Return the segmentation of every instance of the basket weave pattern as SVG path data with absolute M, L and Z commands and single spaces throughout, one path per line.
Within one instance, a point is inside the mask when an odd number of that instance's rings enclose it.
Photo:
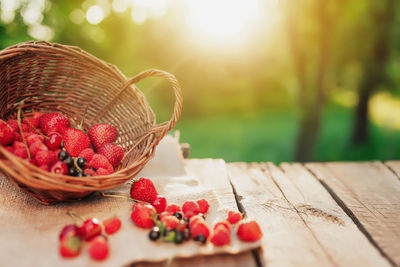
M 84 177 L 75 177 L 55 174 L 43 170 L 19 158 L 0 146 L 0 173 L 15 185 L 32 196 L 43 204 L 79 199 L 95 191 L 110 189 L 117 186 L 134 177 L 154 155 L 156 146 L 167 132 L 173 128 L 177 122 L 181 113 L 182 101 L 181 90 L 178 82 L 173 75 L 160 70 L 150 69 L 128 79 L 113 65 L 105 62 L 76 47 L 44 42 L 40 41 L 21 43 L 0 51 L 0 118 L 7 120 L 16 117 L 17 110 L 20 106 L 26 115 L 33 111 L 40 111 L 44 112 L 55 111 L 61 112 L 69 118 L 72 125 L 78 125 L 84 116 L 84 127 L 86 132 L 91 125 L 99 123 L 109 123 L 115 126 L 120 134 L 116 143 L 124 148 L 125 156 L 114 174 L 106 176 Z M 155 76 L 164 78 L 169 82 L 174 90 L 176 100 L 172 117 L 168 122 L 156 124 L 155 116 L 143 93 L 133 85 L 148 76 Z

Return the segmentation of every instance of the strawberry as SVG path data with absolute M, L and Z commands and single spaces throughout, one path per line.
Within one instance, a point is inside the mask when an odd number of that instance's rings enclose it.
M 200 213 L 200 209 L 197 203 L 193 201 L 186 201 L 182 206 L 182 212 L 184 213 L 185 217 L 189 218 Z
M 218 222 L 214 225 L 213 230 L 215 231 L 217 228 L 222 226 L 222 227 L 226 228 L 227 232 L 228 230 L 230 234 L 231 230 L 230 225 L 228 221 L 220 221 L 222 222 Z
M 68 128 L 64 131 L 63 136 L 64 146 L 65 150 L 69 153 L 71 157 L 77 157 L 81 151 L 85 149 L 90 147 L 91 143 L 89 138 L 83 131 L 73 128 Z
M 39 168 L 45 170 L 45 171 L 49 171 L 50 170 L 48 165 L 40 165 Z
M 195 238 L 200 235 L 202 235 L 207 239 L 208 239 L 210 232 L 209 228 L 208 227 L 205 222 L 196 222 L 190 229 L 192 237 Z
M 157 213 L 161 213 L 165 210 L 167 203 L 166 198 L 160 195 L 157 195 L 157 196 L 150 204 L 156 209 Z
M 16 120 L 10 120 L 6 122 L 8 123 L 7 124 L 12 128 L 14 132 L 18 132 L 18 133 L 20 132 L 18 124 L 18 121 Z M 21 123 L 22 132 L 27 132 L 29 131 L 29 127 L 25 123 Z
M 14 130 L 4 121 L 0 119 L 0 145 L 6 145 L 11 144 L 14 140 Z
M 14 153 L 14 151 L 13 146 L 9 145 L 11 146 L 6 146 L 5 148 L 8 152 L 13 153 Z
M 27 158 L 28 156 L 27 151 L 25 147 L 21 148 L 19 148 L 15 150 L 14 151 L 14 155 L 15 155 L 23 159 Z
M 98 148 L 98 153 L 104 155 L 109 161 L 112 165 L 114 167 L 116 167 L 121 161 L 124 155 L 124 151 L 123 150 L 120 146 L 112 144 L 105 144 Z
M 204 218 L 200 215 L 196 215 L 192 216 L 189 220 L 189 228 L 191 228 L 194 224 L 198 222 L 205 223 L 205 222 Z
M 205 214 L 208 210 L 209 208 L 209 204 L 207 200 L 206 199 L 202 199 L 195 202 L 198 204 L 200 212 L 201 213 Z
M 96 171 L 93 170 L 89 168 L 87 168 L 84 170 L 84 174 L 87 176 L 95 176 L 97 175 Z
M 136 181 L 132 184 L 130 194 L 133 199 L 150 203 L 157 197 L 158 193 L 153 183 L 150 179 L 144 178 L 140 178 L 140 179 Z
M 121 227 L 121 225 L 122 223 L 120 219 L 116 217 L 112 217 L 112 218 L 107 219 L 103 221 L 104 228 L 106 233 L 110 235 L 113 234 L 118 231 Z
M 165 208 L 165 212 L 166 211 L 171 214 L 173 214 L 177 212 L 180 212 L 181 210 L 180 206 L 176 204 L 172 203 L 174 204 L 170 204 Z
M 22 142 L 18 141 L 14 141 L 13 146 L 14 151 L 18 149 L 23 149 L 21 148 L 25 149 L 25 144 Z
M 104 260 L 108 257 L 109 251 L 109 246 L 107 240 L 102 236 L 98 236 L 100 237 L 95 238 L 90 244 L 89 250 L 88 250 L 90 257 L 94 260 L 100 261 Z
M 214 231 L 210 239 L 211 242 L 216 246 L 222 246 L 227 245 L 231 242 L 231 238 L 230 231 L 227 230 L 223 225 L 219 225 Z
M 152 228 L 154 225 L 153 217 L 155 216 L 156 212 L 155 208 L 150 205 L 145 203 L 139 202 L 140 203 L 136 203 L 133 207 L 133 211 L 131 215 L 131 219 L 138 227 L 145 228 Z
M 99 169 L 98 168 L 96 172 L 98 176 L 99 175 L 109 175 L 113 173 L 114 172 L 112 168 L 111 169 L 109 168 L 110 169 L 105 169 L 101 167 Z
M 44 151 L 48 151 L 48 148 L 39 140 L 35 141 L 33 144 L 32 143 L 29 147 L 30 152 L 32 157 L 35 157 L 37 152 L 44 150 Z
M 174 229 L 179 225 L 179 221 L 175 216 L 171 215 L 166 215 L 168 216 L 162 216 L 164 217 L 160 218 L 160 221 L 165 223 L 165 228 L 168 229 Z
M 40 117 L 44 114 L 40 112 L 35 112 L 32 117 L 29 117 L 23 120 L 26 125 L 28 126 L 30 131 L 33 131 L 32 126 L 36 129 L 40 126 L 39 125 Z
M 79 255 L 81 251 L 81 241 L 79 237 L 69 235 L 61 240 L 60 243 L 59 247 L 59 251 L 62 257 L 68 258 L 75 257 Z
M 112 143 L 116 141 L 118 137 L 118 133 L 116 129 L 112 125 L 108 124 L 99 124 L 92 126 L 89 131 L 89 135 L 92 142 L 96 149 L 100 148 L 103 145 L 108 143 Z
M 94 154 L 94 155 L 91 160 L 88 164 L 88 167 L 92 167 L 97 170 L 100 168 L 113 171 L 113 167 L 112 166 L 107 159 L 103 155 L 99 154 Z
M 248 222 L 242 222 L 238 227 L 237 232 L 237 236 L 238 236 L 240 240 L 247 242 L 254 242 L 260 240 L 262 236 L 262 232 L 260 227 L 259 224 L 255 221 L 250 221 Z
M 92 159 L 94 154 L 95 154 L 92 148 L 87 148 L 83 150 L 82 150 L 78 156 L 79 157 L 85 158 L 88 161 L 86 162 L 90 162 Z
M 35 159 L 38 165 L 41 166 L 43 165 L 48 166 L 51 164 L 53 159 L 52 158 L 51 153 L 50 155 L 49 151 L 41 150 L 42 151 L 38 151 L 35 156 Z
M 242 214 L 239 212 L 234 211 L 230 211 L 229 210 L 228 215 L 227 221 L 232 224 L 235 224 L 242 220 Z
M 63 115 L 59 113 L 55 112 L 52 113 L 44 114 L 40 117 L 39 121 L 39 125 L 42 131 L 45 135 L 47 135 L 52 132 L 57 132 L 61 134 L 63 134 L 66 129 L 70 126 L 70 124 L 67 118 Z

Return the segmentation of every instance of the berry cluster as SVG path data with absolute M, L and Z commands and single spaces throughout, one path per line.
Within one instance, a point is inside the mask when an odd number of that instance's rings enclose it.
M 113 173 L 115 167 L 119 165 L 124 155 L 124 151 L 120 146 L 113 144 L 118 139 L 118 132 L 111 124 L 97 124 L 91 127 L 87 135 L 83 130 L 71 127 L 68 119 L 63 115 L 57 112 L 49 113 L 34 112 L 32 116 L 27 117 L 22 120 L 19 116 L 18 120 L 0 120 L 0 145 L 5 147 L 8 151 L 19 157 L 44 170 L 59 174 L 75 176 L 85 176 L 108 175 Z
M 59 235 L 59 251 L 62 257 L 69 258 L 75 257 L 79 255 L 81 251 L 84 242 L 89 242 L 89 247 L 88 252 L 92 259 L 100 261 L 106 259 L 109 253 L 108 239 L 106 235 L 102 234 L 103 230 L 101 225 L 97 219 L 93 218 L 84 220 L 81 226 L 77 226 L 76 224 L 66 225 L 61 231 Z M 106 234 L 109 235 L 113 234 L 119 230 L 121 226 L 121 221 L 118 217 L 113 217 L 103 221 L 102 225 Z
M 207 213 L 210 206 L 207 200 L 203 199 L 196 201 L 185 201 L 182 206 L 175 204 L 167 205 L 167 201 L 163 196 L 159 195 L 154 185 L 150 179 L 144 178 L 140 178 L 132 184 L 130 194 L 132 199 L 138 202 L 133 205 L 131 219 L 137 226 L 142 228 L 151 229 L 149 236 L 150 240 L 155 241 L 160 239 L 166 242 L 172 242 L 180 244 L 187 240 L 192 239 L 204 244 L 209 241 L 215 246 L 222 246 L 229 245 L 231 241 L 231 231 L 234 228 L 239 239 L 246 242 L 254 242 L 260 240 L 262 236 L 262 232 L 260 227 L 256 221 L 243 221 L 241 212 L 229 211 L 226 219 L 215 224 L 211 231 L 205 219 L 205 214 Z

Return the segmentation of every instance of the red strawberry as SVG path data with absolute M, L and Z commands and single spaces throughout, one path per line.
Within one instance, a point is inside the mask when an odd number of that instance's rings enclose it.
M 97 170 L 100 168 L 113 171 L 113 167 L 112 166 L 107 159 L 103 155 L 99 154 L 94 154 L 94 155 L 91 160 L 88 164 L 89 167 L 92 167 Z
M 25 149 L 25 144 L 23 142 L 15 141 L 14 141 L 13 145 L 13 149 L 15 150 L 20 149 Z
M 33 144 L 32 143 L 29 147 L 30 152 L 32 157 L 35 157 L 37 152 L 42 151 L 48 151 L 48 148 L 39 140 L 35 141 Z
M 207 200 L 206 199 L 202 199 L 195 202 L 198 204 L 200 212 L 201 213 L 205 214 L 208 210 L 209 208 L 209 204 Z
M 181 210 L 180 206 L 176 204 L 170 204 L 165 208 L 165 212 L 166 210 L 168 213 L 173 214 L 177 212 L 180 212 Z
M 13 142 L 14 140 L 14 132 L 12 128 L 4 121 L 0 119 L 0 145 L 7 145 Z
M 35 112 L 32 117 L 27 117 L 29 118 L 24 119 L 24 123 L 28 126 L 31 131 L 33 130 L 32 127 L 33 126 L 36 130 L 39 126 L 40 117 L 44 114 L 40 112 Z
M 18 132 L 18 133 L 20 132 L 18 124 L 18 121 L 16 120 L 10 120 L 6 122 L 8 123 L 7 124 L 12 128 L 14 132 Z M 27 132 L 29 131 L 29 127 L 25 123 L 21 123 L 22 132 Z
M 81 151 L 87 148 L 91 145 L 89 137 L 82 131 L 74 128 L 68 128 L 64 131 L 63 135 L 64 147 L 67 152 L 72 156 L 70 157 L 77 157 Z
M 184 213 L 185 217 L 189 218 L 200 213 L 200 209 L 197 203 L 193 201 L 186 201 L 182 206 L 182 212 Z
M 11 153 L 15 153 L 14 152 L 13 146 L 9 145 L 11 146 L 6 146 L 5 149 Z
M 15 155 L 23 159 L 27 158 L 28 156 L 27 151 L 24 146 L 23 148 L 19 148 L 15 150 L 14 151 L 14 155 Z
M 38 151 L 35 156 L 35 159 L 38 165 L 41 166 L 43 165 L 48 166 L 51 164 L 52 160 L 53 160 L 51 154 L 50 156 L 49 151 L 40 150 L 42 151 Z
M 205 221 L 203 217 L 199 215 L 194 215 L 196 216 L 192 216 L 189 221 L 189 228 L 190 228 L 195 224 L 198 222 L 205 223 Z
M 235 224 L 242 220 L 242 214 L 239 212 L 234 211 L 230 211 L 229 210 L 228 215 L 227 221 L 232 224 Z
M 230 231 L 229 231 L 223 226 L 221 225 L 215 229 L 210 239 L 211 242 L 216 246 L 222 246 L 227 245 L 231 242 L 231 238 Z
M 87 176 L 95 176 L 97 175 L 96 171 L 93 170 L 89 168 L 88 168 L 84 170 L 84 174 Z
M 104 155 L 109 161 L 112 165 L 114 167 L 116 167 L 121 161 L 124 155 L 124 151 L 123 150 L 120 146 L 112 144 L 105 144 L 98 148 L 98 153 Z
M 71 258 L 71 257 L 75 257 L 79 255 L 81 250 L 81 241 L 79 237 L 75 236 L 67 236 L 60 241 L 59 250 L 60 253 L 62 257 Z
M 260 227 L 259 224 L 255 221 L 250 221 L 248 222 L 242 222 L 238 227 L 237 232 L 237 236 L 238 236 L 240 240 L 247 242 L 254 242 L 260 240 L 262 236 L 262 232 Z
M 83 150 L 82 150 L 78 156 L 78 157 L 82 157 L 86 159 L 88 163 L 89 162 L 92 160 L 94 154 L 95 154 L 92 148 L 87 148 Z
M 98 124 L 93 126 L 92 126 L 89 131 L 89 135 L 91 140 L 93 144 L 96 148 L 100 148 L 103 145 L 108 143 L 112 143 L 116 141 L 118 137 L 118 133 L 116 129 L 112 125 L 108 124 Z
M 115 233 L 116 232 L 121 228 L 121 224 L 122 224 L 120 219 L 116 217 L 112 217 L 114 218 L 110 218 L 103 221 L 104 228 L 106 233 L 110 235 Z
M 150 204 L 156 209 L 157 213 L 161 213 L 165 210 L 167 203 L 166 198 L 160 195 L 157 195 L 157 196 Z
M 108 257 L 109 251 L 109 246 L 107 240 L 102 236 L 100 236 L 96 238 L 90 243 L 89 251 L 88 249 L 89 254 L 93 260 L 101 261 L 106 259 Z
M 216 228 L 221 227 L 221 226 L 225 228 L 226 228 L 227 232 L 228 230 L 230 234 L 231 230 L 230 225 L 228 221 L 220 221 L 222 222 L 218 222 L 215 224 L 213 229 L 216 230 Z
M 140 178 L 140 179 L 136 181 L 132 184 L 130 194 L 133 199 L 150 203 L 157 197 L 158 193 L 153 183 L 150 179 L 144 178 Z
M 175 216 L 171 215 L 166 215 L 168 216 L 162 216 L 164 217 L 160 218 L 160 221 L 165 223 L 165 228 L 168 229 L 174 229 L 179 225 L 179 221 Z
M 204 237 L 207 239 L 208 239 L 210 232 L 210 231 L 207 225 L 203 222 L 196 222 L 190 229 L 191 235 L 195 238 L 200 235 L 206 236 Z
M 131 219 L 138 227 L 145 228 L 151 228 L 154 226 L 154 222 L 152 218 L 153 218 L 156 213 L 156 209 L 149 204 L 143 203 L 136 203 L 133 207 L 133 211 L 131 215 Z
M 98 169 L 97 168 L 97 172 L 96 170 L 97 175 L 109 175 L 113 173 L 112 167 L 111 169 L 109 168 L 110 169 L 105 169 L 101 167 Z
M 44 144 L 51 150 L 56 150 L 61 148 L 62 140 L 62 136 L 60 133 L 54 132 L 49 134 L 48 139 L 44 140 Z
M 70 124 L 67 118 L 63 115 L 59 113 L 55 112 L 53 113 L 44 114 L 40 117 L 39 121 L 39 125 L 42 131 L 45 135 L 47 135 L 52 132 L 57 132 L 61 134 L 63 134 L 66 129 L 70 126 Z
M 26 135 L 26 139 L 28 146 L 30 146 L 37 141 L 43 142 L 44 141 L 44 137 L 37 134 L 28 134 L 30 135 Z
M 90 241 L 101 234 L 102 230 L 101 225 L 100 227 L 99 221 L 95 218 L 91 219 L 88 219 L 84 221 L 82 225 L 79 229 L 79 231 L 82 237 L 85 241 Z
M 50 170 L 48 165 L 40 165 L 39 168 L 45 170 L 45 171 L 49 171 Z

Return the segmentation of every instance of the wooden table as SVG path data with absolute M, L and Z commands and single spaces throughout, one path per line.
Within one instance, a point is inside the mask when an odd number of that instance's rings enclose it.
M 233 256 L 224 255 L 172 261 L 172 266 L 341 266 L 400 266 L 400 161 L 377 162 L 319 163 L 308 163 L 303 165 L 296 163 L 284 163 L 278 166 L 271 163 L 228 163 L 229 178 L 240 210 L 250 218 L 256 219 L 260 224 L 264 233 L 263 245 L 260 249 Z M 156 264 L 145 264 L 139 263 L 134 266 L 156 266 Z

